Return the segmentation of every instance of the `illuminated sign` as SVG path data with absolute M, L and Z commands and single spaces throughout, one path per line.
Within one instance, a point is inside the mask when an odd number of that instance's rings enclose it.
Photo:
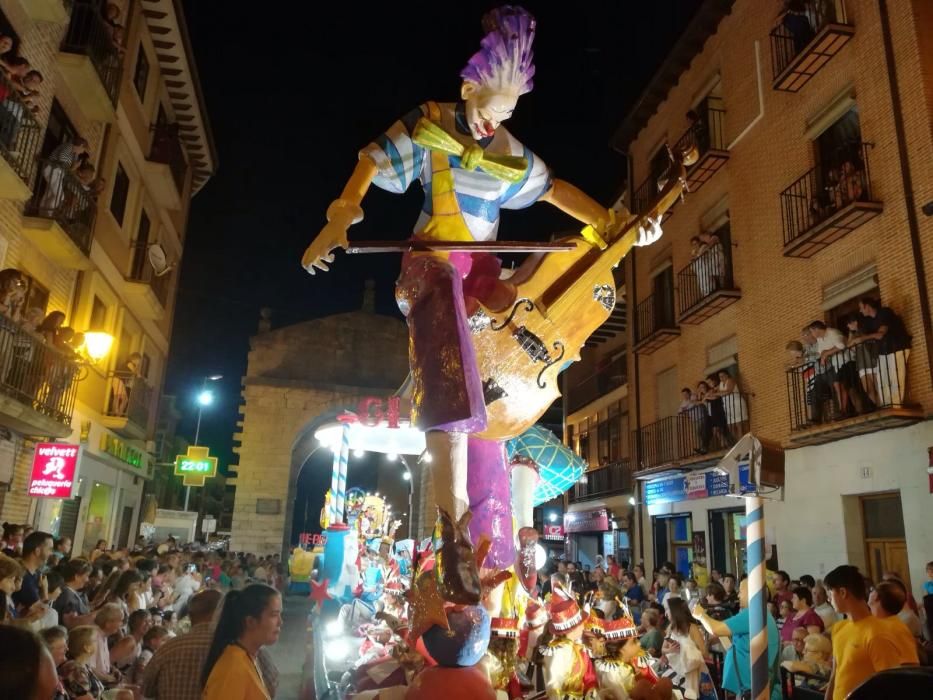
M 105 453 L 127 464 L 136 468 L 142 468 L 144 460 L 144 453 L 140 450 L 132 447 L 121 440 L 108 433 L 103 433 L 101 437 L 100 449 Z
M 565 534 L 563 525 L 557 524 L 545 524 L 543 530 L 543 539 L 550 541 L 563 541 L 565 538 Z
M 217 458 L 209 455 L 209 447 L 189 446 L 186 454 L 177 456 L 174 465 L 174 475 L 183 477 L 183 485 L 188 486 L 203 486 L 207 478 L 211 478 L 217 476 Z
M 564 529 L 565 533 L 587 532 L 596 532 L 609 530 L 609 517 L 607 509 L 599 509 L 588 511 L 580 511 L 564 514 Z
M 326 534 L 320 533 L 299 533 L 299 543 L 303 546 L 313 546 L 311 547 L 323 546 L 326 544 L 327 538 Z
M 37 498 L 48 498 L 71 499 L 80 452 L 80 446 L 62 443 L 40 443 L 36 445 L 28 489 L 28 495 Z

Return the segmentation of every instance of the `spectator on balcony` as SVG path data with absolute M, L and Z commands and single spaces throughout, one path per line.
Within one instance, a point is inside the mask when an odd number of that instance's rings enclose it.
M 65 320 L 65 314 L 61 311 L 54 311 L 49 313 L 41 323 L 36 328 L 37 333 L 50 345 L 58 345 L 58 338 L 62 330 L 62 327 Z
M 6 71 L 7 62 L 16 54 L 11 53 L 14 45 L 14 40 L 10 35 L 0 34 L 0 71 Z
M 748 420 L 747 406 L 744 398 L 740 393 L 737 381 L 727 369 L 720 369 L 718 373 L 719 384 L 717 390 L 722 399 L 724 406 L 726 419 L 728 426 L 737 426 L 740 432 L 743 431 L 743 426 Z
M 693 406 L 689 408 L 686 412 L 690 417 L 693 420 L 700 446 L 694 449 L 695 454 L 706 454 L 709 450 L 709 445 L 711 437 L 710 417 L 708 403 L 707 405 L 706 398 L 710 391 L 709 385 L 706 382 L 702 381 L 697 384 L 696 393 L 692 395 Z
M 890 307 L 882 306 L 878 300 L 871 297 L 864 297 L 859 304 L 859 311 L 863 319 L 865 333 L 862 337 L 864 343 L 870 340 L 877 341 L 878 353 L 877 392 L 881 405 L 892 406 L 902 405 L 906 389 L 906 366 L 910 353 L 911 338 L 901 318 Z
M 815 36 L 814 30 L 807 15 L 807 8 L 803 0 L 785 0 L 781 23 L 783 27 L 789 35 L 793 44 L 793 56 L 799 54 Z M 791 56 L 784 57 L 789 61 Z
M 850 353 L 854 355 L 855 367 L 860 385 L 868 400 L 865 407 L 866 411 L 875 410 L 879 402 L 876 386 L 876 382 L 878 359 L 877 344 L 873 342 L 864 343 L 864 332 L 860 314 L 854 313 L 846 318 L 847 339 L 846 343 Z
M 714 292 L 724 287 L 725 263 L 725 256 L 722 243 L 716 234 L 703 231 L 697 237 L 699 244 L 694 258 L 693 267 L 698 280 L 702 300 Z
M 697 157 L 701 156 L 709 149 L 710 143 L 710 134 L 708 126 L 696 111 L 692 109 L 686 113 L 686 117 L 690 125 L 689 129 L 697 148 L 698 152 Z
M 58 146 L 50 155 L 42 171 L 45 182 L 45 193 L 40 201 L 39 208 L 40 215 L 47 218 L 53 218 L 57 213 L 64 200 L 64 180 L 67 173 L 77 170 L 81 163 L 81 156 L 88 153 L 88 142 L 78 136 Z
M 8 268 L 0 271 L 0 313 L 13 321 L 20 322 L 21 308 L 26 296 L 27 288 L 27 282 L 20 270 L 13 268 Z
M 723 396 L 719 389 L 720 381 L 718 374 L 714 373 L 709 375 L 704 383 L 708 388 L 705 399 L 709 412 L 709 423 L 711 435 L 715 436 L 723 448 L 733 445 L 736 441 L 729 428 Z
M 809 326 L 812 334 L 816 341 L 816 348 L 819 353 L 819 364 L 823 368 L 826 382 L 832 386 L 836 400 L 835 405 L 837 412 L 830 420 L 854 414 L 854 410 L 851 406 L 849 396 L 848 387 L 843 380 L 841 370 L 845 360 L 843 353 L 847 348 L 846 341 L 839 329 L 828 327 L 823 321 L 815 320 Z
M 141 360 L 141 356 L 137 351 L 129 355 L 122 368 L 117 370 L 114 377 L 112 387 L 111 414 L 117 416 L 125 416 L 128 407 L 130 395 L 135 381 L 139 376 L 139 371 Z

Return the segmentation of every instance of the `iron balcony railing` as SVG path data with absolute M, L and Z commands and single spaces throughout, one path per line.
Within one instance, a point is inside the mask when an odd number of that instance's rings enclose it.
M 604 367 L 599 368 L 596 372 L 572 386 L 568 388 L 568 409 L 572 412 L 625 384 L 627 380 L 627 362 L 626 355 L 622 354 L 614 359 Z
M 834 153 L 833 162 L 813 167 L 781 193 L 782 219 L 785 246 L 804 235 L 853 202 L 872 200 L 869 160 L 869 151 L 873 144 L 861 143 L 841 147 Z
M 656 332 L 663 329 L 672 329 L 676 328 L 674 313 L 672 293 L 670 298 L 659 298 L 654 293 L 638 304 L 636 308 L 635 342 L 638 343 L 648 338 Z
M 642 427 L 633 434 L 640 461 L 637 469 L 642 470 L 699 458 L 707 454 L 728 449 L 741 437 L 749 431 L 749 396 L 738 391 L 699 402 L 675 415 L 657 421 Z
M 153 140 L 148 160 L 168 165 L 172 173 L 179 195 L 183 192 L 184 184 L 188 168 L 180 138 L 177 124 L 157 124 L 152 127 L 154 132 Z
M 568 494 L 570 503 L 627 491 L 631 488 L 631 473 L 630 464 L 627 459 L 622 459 L 585 473 L 581 479 Z
M 910 348 L 896 346 L 884 339 L 866 341 L 828 357 L 823 362 L 812 361 L 787 369 L 786 378 L 791 430 L 798 431 L 884 409 L 904 407 L 907 388 L 907 363 L 910 353 Z
M 684 267 L 677 276 L 678 307 L 682 317 L 718 291 L 733 288 L 732 261 L 727 242 L 718 241 Z
M 80 366 L 75 355 L 51 346 L 40 336 L 26 330 L 6 316 L 0 316 L 0 392 L 65 426 L 71 424 L 77 390 Z
M 844 3 L 831 0 L 801 0 L 799 4 L 803 7 L 803 11 L 785 13 L 781 21 L 770 33 L 770 38 L 773 72 L 775 80 L 780 75 L 820 32 L 826 26 L 833 23 L 846 24 L 847 20 Z
M 26 204 L 25 215 L 54 219 L 82 252 L 88 255 L 91 248 L 97 205 L 89 183 L 82 182 L 73 170 L 60 162 L 48 160 L 41 162 L 33 198 Z
M 696 148 L 699 162 L 709 150 L 725 150 L 726 146 L 724 138 L 724 119 L 725 111 L 722 106 L 722 99 L 709 97 L 705 102 L 704 107 L 697 112 L 698 120 L 688 128 L 675 145 L 673 149 L 673 153 L 684 154 Z
M 71 18 L 67 32 L 61 44 L 61 50 L 66 53 L 73 53 L 87 56 L 92 62 L 104 88 L 112 103 L 116 105 L 116 100 L 122 65 L 122 56 L 116 45 L 112 29 L 105 21 L 102 14 L 103 3 L 96 0 L 71 0 Z
M 3 97 L 0 101 L 0 153 L 10 166 L 27 186 L 31 186 L 35 178 L 37 158 L 41 143 L 42 129 L 34 116 L 31 105 L 24 101 L 18 89 L 0 71 L 0 93 Z
M 108 404 L 107 415 L 112 417 L 127 418 L 135 424 L 144 428 L 148 427 L 152 406 L 153 390 L 143 379 L 128 372 L 116 371 L 112 379 L 110 397 Z

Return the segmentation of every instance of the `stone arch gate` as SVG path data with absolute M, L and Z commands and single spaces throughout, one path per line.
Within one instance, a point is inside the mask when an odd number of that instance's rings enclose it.
M 247 375 L 243 379 L 241 418 L 235 438 L 239 464 L 231 467 L 237 476 L 227 481 L 236 487 L 230 549 L 261 554 L 284 553 L 288 549 L 299 474 L 309 459 L 315 459 L 314 431 L 323 422 L 331 420 L 339 410 L 353 407 L 365 396 L 392 394 L 402 383 L 408 371 L 407 330 L 402 320 L 373 313 L 370 289 L 361 311 L 335 315 L 274 330 L 260 326 L 260 333 L 251 338 Z

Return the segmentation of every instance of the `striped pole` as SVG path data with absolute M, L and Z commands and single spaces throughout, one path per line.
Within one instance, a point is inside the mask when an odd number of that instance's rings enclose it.
M 746 533 L 748 572 L 748 606 L 750 641 L 751 679 L 751 700 L 768 700 L 770 692 L 768 653 L 768 638 L 766 622 L 766 609 L 765 580 L 766 573 L 765 560 L 765 538 L 763 501 L 757 494 L 745 497 L 746 507 Z
M 337 503 L 339 488 L 339 476 L 340 472 L 339 457 L 339 452 L 334 449 L 333 460 L 331 491 L 331 496 L 329 508 L 329 523 L 332 524 L 339 522 L 338 517 Z
M 349 441 L 350 421 L 342 421 L 341 442 L 338 450 L 334 456 L 334 466 L 338 471 L 338 488 L 336 496 L 336 522 L 344 522 L 344 516 L 349 450 Z

